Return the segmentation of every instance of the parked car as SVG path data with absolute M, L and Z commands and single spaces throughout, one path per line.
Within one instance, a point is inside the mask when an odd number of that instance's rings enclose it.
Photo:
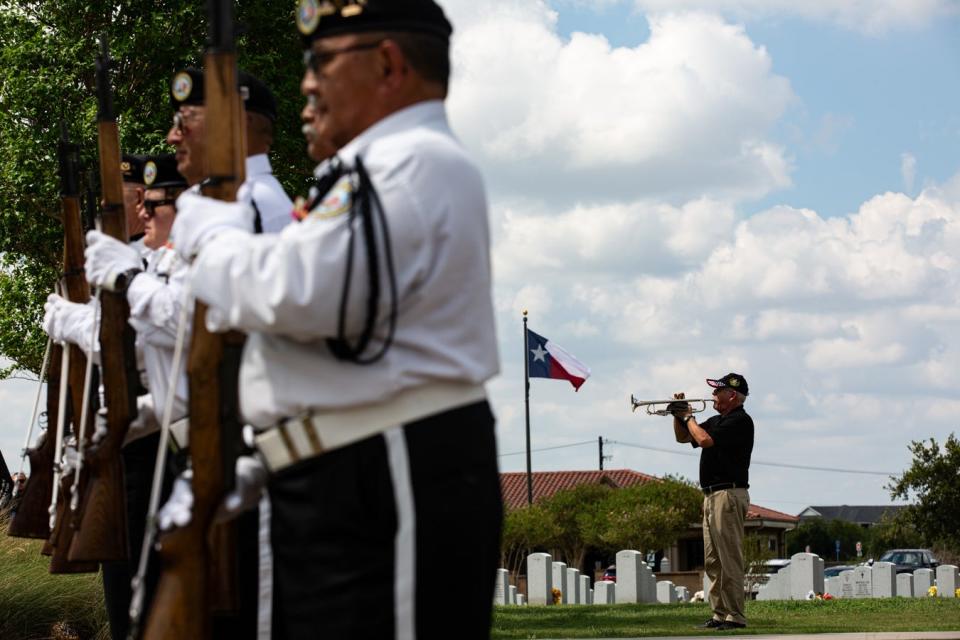
M 756 598 L 758 592 L 761 586 L 769 582 L 771 576 L 777 573 L 790 564 L 791 559 L 770 559 L 765 562 L 760 572 L 748 573 L 745 577 L 745 589 L 749 594 L 751 598 Z
M 616 582 L 616 565 L 610 565 L 604 572 L 602 579 L 606 581 Z
M 880 562 L 889 562 L 896 565 L 896 573 L 910 573 L 917 569 L 925 568 L 930 569 L 934 569 L 939 565 L 939 561 L 935 558 L 930 550 L 926 549 L 893 549 L 885 552 L 879 559 Z
M 825 568 L 824 573 L 825 578 L 833 577 L 837 577 L 842 571 L 855 569 L 856 567 L 852 565 L 839 565 Z

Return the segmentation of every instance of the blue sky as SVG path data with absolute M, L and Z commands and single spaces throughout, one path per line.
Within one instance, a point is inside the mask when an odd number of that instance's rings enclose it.
M 748 378 L 752 391 L 747 407 L 758 423 L 751 492 L 754 503 L 794 514 L 810 504 L 884 504 L 890 501 L 885 472 L 900 473 L 910 464 L 909 441 L 933 437 L 941 442 L 956 429 L 960 400 L 955 383 L 960 362 L 960 20 L 954 0 L 865 0 L 861 2 L 763 0 L 440 0 L 456 26 L 453 44 L 454 79 L 447 107 L 453 127 L 485 173 L 489 194 L 501 374 L 488 384 L 503 454 L 524 450 L 521 309 L 530 310 L 530 328 L 568 349 L 594 370 L 578 394 L 564 382 L 533 380 L 531 415 L 534 448 L 534 465 L 537 470 L 596 469 L 598 436 L 610 439 L 608 467 L 697 478 L 697 456 L 674 443 L 669 420 L 630 413 L 629 394 L 655 400 L 676 391 L 706 395 L 705 379 L 737 370 Z M 0 383 L 0 448 L 13 469 L 33 400 L 31 385 L 12 379 Z M 522 471 L 524 457 L 503 455 L 502 470 Z M 834 473 L 795 466 L 870 471 L 874 474 Z

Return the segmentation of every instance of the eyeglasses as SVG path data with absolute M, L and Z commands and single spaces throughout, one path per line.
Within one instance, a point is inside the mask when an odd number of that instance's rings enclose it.
M 305 67 L 316 74 L 323 68 L 333 61 L 338 55 L 351 52 L 373 49 L 379 46 L 383 42 L 383 38 L 372 42 L 355 44 L 336 49 L 317 52 L 311 49 L 305 51 L 303 58 Z
M 156 208 L 161 206 L 174 205 L 177 200 L 174 198 L 165 198 L 167 199 L 155 200 L 144 200 L 143 205 L 148 217 L 153 218 L 156 214 Z
M 178 111 L 174 113 L 172 126 L 181 136 L 189 133 L 192 127 L 187 123 L 194 122 L 199 118 L 201 114 L 196 112 L 190 112 Z

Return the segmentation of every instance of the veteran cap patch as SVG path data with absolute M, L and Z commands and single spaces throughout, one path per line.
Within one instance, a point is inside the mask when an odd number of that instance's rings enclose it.
M 742 375 L 735 373 L 729 373 L 718 379 L 707 379 L 706 381 L 709 386 L 720 389 L 725 388 L 731 388 L 744 395 L 749 395 L 749 388 L 746 380 Z
M 314 39 L 343 34 L 376 31 L 419 32 L 437 36 L 448 40 L 452 32 L 452 27 L 440 6 L 433 0 L 299 0 L 296 15 L 297 27 L 304 40 L 304 47 L 308 48 Z

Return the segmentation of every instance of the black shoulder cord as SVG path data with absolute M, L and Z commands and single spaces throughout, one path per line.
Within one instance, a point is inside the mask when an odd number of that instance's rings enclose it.
M 372 364 L 383 357 L 391 345 L 394 337 L 398 312 L 397 288 L 388 223 L 380 200 L 360 156 L 355 159 L 359 182 L 356 199 L 351 207 L 348 220 L 349 236 L 346 267 L 340 305 L 337 338 L 327 340 L 328 349 L 338 359 L 363 365 Z M 349 345 L 345 332 L 347 303 L 351 285 L 355 235 L 356 231 L 355 219 L 358 214 L 361 218 L 368 268 L 368 278 L 369 290 L 364 327 L 356 345 Z M 387 334 L 380 349 L 371 356 L 361 357 L 373 336 L 381 293 L 380 272 L 380 257 L 377 244 L 376 227 L 377 222 L 382 233 L 390 294 L 390 310 Z
M 262 216 L 260 210 L 255 201 L 251 196 L 251 204 L 254 210 L 255 215 L 254 222 L 253 233 L 258 235 L 263 233 Z

